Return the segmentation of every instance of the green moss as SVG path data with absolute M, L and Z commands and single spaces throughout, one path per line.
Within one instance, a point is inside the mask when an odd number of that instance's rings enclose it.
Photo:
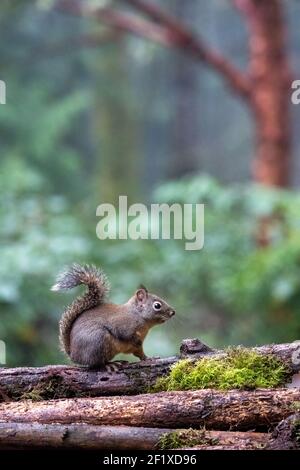
M 37 387 L 29 391 L 24 392 L 23 394 L 18 397 L 18 400 L 25 400 L 40 401 L 44 399 L 43 394 L 41 390 Z
M 195 362 L 188 359 L 179 361 L 172 367 L 168 376 L 158 379 L 151 391 L 157 392 L 159 391 L 186 390 L 213 388 L 223 390 L 238 389 L 273 388 L 285 383 L 290 372 L 285 364 L 279 359 L 272 355 L 262 355 L 254 351 L 239 347 L 227 349 L 225 356 L 221 358 L 211 357 L 204 358 Z
M 162 450 L 173 449 L 185 447 L 192 447 L 196 445 L 207 444 L 214 445 L 218 443 L 218 439 L 214 439 L 206 436 L 205 430 L 201 430 L 187 429 L 188 430 L 175 431 L 168 433 L 163 434 L 160 439 L 157 447 Z

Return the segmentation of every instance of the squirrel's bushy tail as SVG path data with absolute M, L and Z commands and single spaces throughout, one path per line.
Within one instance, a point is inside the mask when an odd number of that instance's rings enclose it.
M 79 285 L 83 284 L 88 287 L 88 291 L 82 296 L 78 298 L 66 309 L 61 318 L 59 325 L 59 336 L 61 348 L 69 355 L 70 353 L 70 334 L 73 322 L 85 311 L 103 303 L 109 291 L 109 284 L 105 274 L 94 266 L 73 264 L 70 268 L 58 275 L 56 283 L 50 290 L 58 291 L 71 289 Z

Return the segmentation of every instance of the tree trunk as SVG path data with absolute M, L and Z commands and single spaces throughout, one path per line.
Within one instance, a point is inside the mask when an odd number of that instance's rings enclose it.
M 200 126 L 199 117 L 198 80 L 197 66 L 194 61 L 189 58 L 184 57 L 183 53 L 178 53 L 171 57 L 169 67 L 171 71 L 170 81 L 170 85 L 173 95 L 172 105 L 171 140 L 171 159 L 168 163 L 167 174 L 167 178 L 179 178 L 185 175 L 189 175 L 199 170 L 200 144 L 199 130 Z M 197 11 L 197 0 L 190 0 L 188 3 L 181 0 L 176 0 L 172 2 L 172 9 L 176 16 L 182 21 L 187 24 L 194 18 Z
M 161 448 L 160 441 L 162 437 L 174 432 L 174 429 L 130 427 L 124 426 L 94 426 L 82 424 L 73 424 L 69 425 L 51 424 L 5 423 L 0 425 L 0 449 L 50 449 L 75 449 L 98 450 L 153 450 Z M 236 446 L 243 449 L 255 449 L 263 447 L 269 443 L 270 437 L 267 433 L 210 431 L 202 430 L 188 430 L 176 429 L 176 434 L 180 436 L 182 443 L 189 443 L 189 437 L 192 431 L 193 444 L 198 442 L 201 448 L 209 448 L 216 445 L 221 446 Z
M 110 373 L 105 370 L 89 370 L 84 368 L 68 366 L 49 366 L 38 368 L 27 367 L 10 369 L 6 368 L 0 368 L 0 401 L 5 401 L 31 398 L 37 400 L 68 397 L 99 396 L 143 393 L 156 382 L 157 378 L 167 374 L 171 365 L 178 361 L 179 357 L 175 356 L 167 358 L 131 363 L 120 367 L 119 371 Z M 296 373 L 300 371 L 300 361 L 292 359 L 300 348 L 298 343 L 261 346 L 253 349 L 262 354 L 273 354 L 285 362 L 287 366 Z M 198 359 L 208 356 L 222 358 L 226 352 L 222 351 L 212 350 L 196 339 L 183 340 L 181 348 L 181 357 L 188 357 L 192 359 Z
M 229 430 L 245 430 L 254 429 L 258 431 L 267 429 L 290 415 L 293 403 L 300 400 L 300 389 L 285 389 L 245 391 L 234 390 L 226 392 L 208 389 L 204 390 L 177 392 L 165 392 L 132 396 L 91 398 L 81 398 L 43 401 L 39 402 L 25 401 L 4 403 L 0 403 L 0 422 L 53 423 L 69 424 L 74 423 L 83 423 L 97 425 L 117 425 L 170 428 L 197 426 L 204 426 L 208 429 Z
M 250 35 L 249 43 L 250 53 L 249 71 L 252 82 L 250 105 L 253 111 L 256 130 L 257 149 L 253 167 L 254 178 L 257 182 L 269 186 L 288 186 L 290 177 L 290 144 L 291 140 L 290 131 L 290 112 L 289 114 L 291 74 L 287 57 L 286 44 L 286 33 L 284 23 L 282 2 L 278 0 L 236 0 L 236 5 L 244 14 L 245 19 L 249 27 Z

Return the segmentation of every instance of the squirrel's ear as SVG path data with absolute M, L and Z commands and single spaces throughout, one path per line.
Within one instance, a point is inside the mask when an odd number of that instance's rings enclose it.
M 142 285 L 140 285 L 135 295 L 136 295 L 136 299 L 141 302 L 143 302 L 148 296 L 148 290 Z
M 143 290 L 148 294 L 148 291 L 146 287 L 142 284 L 140 284 L 138 288 L 138 289 L 142 289 Z

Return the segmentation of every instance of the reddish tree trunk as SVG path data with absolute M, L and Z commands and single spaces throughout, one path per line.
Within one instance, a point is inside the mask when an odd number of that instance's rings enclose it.
M 250 36 L 249 41 L 250 59 L 249 68 L 252 85 L 250 104 L 254 113 L 257 145 L 253 168 L 254 179 L 258 182 L 268 186 L 288 186 L 290 176 L 290 120 L 289 109 L 290 79 L 291 75 L 287 58 L 285 26 L 283 15 L 283 8 L 280 0 L 236 0 L 237 7 L 242 11 L 249 26 Z

